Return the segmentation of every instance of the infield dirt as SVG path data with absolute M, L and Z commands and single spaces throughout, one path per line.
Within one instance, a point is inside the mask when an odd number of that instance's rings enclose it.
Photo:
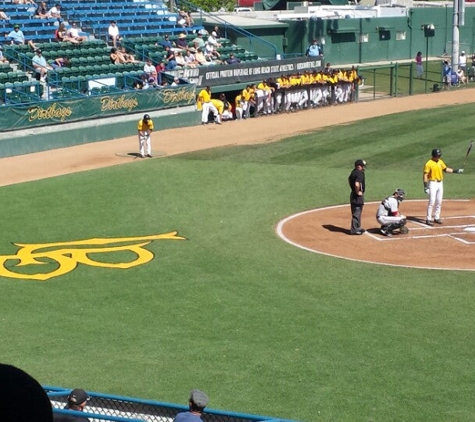
M 275 115 L 240 121 L 226 122 L 222 125 L 209 125 L 159 131 L 159 120 L 158 129 L 153 135 L 153 150 L 160 155 L 174 155 L 186 152 L 223 146 L 257 144 L 275 141 L 328 126 L 347 123 L 368 118 L 408 111 L 475 102 L 475 90 L 462 88 L 451 91 L 414 96 L 355 103 L 301 111 L 297 113 Z M 127 155 L 138 150 L 138 141 L 136 136 L 94 143 L 72 147 L 1 159 L 2 173 L 0 184 L 2 186 L 121 164 L 140 162 L 141 159 L 134 159 Z

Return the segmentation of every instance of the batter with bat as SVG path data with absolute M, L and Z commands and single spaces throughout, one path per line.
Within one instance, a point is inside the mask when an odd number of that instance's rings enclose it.
M 429 194 L 429 198 L 426 215 L 426 224 L 433 227 L 434 223 L 438 224 L 442 224 L 441 217 L 440 219 L 443 196 L 443 173 L 463 173 L 464 169 L 454 169 L 447 166 L 441 158 L 442 154 L 441 150 L 436 148 L 432 150 L 432 156 L 430 160 L 428 160 L 424 166 L 423 175 L 424 193 Z M 434 215 L 434 219 L 432 221 L 432 215 Z

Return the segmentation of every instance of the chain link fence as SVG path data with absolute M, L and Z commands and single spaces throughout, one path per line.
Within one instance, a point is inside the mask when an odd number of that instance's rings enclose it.
M 92 422 L 172 422 L 178 413 L 189 410 L 186 406 L 176 405 L 172 404 L 125 397 L 107 395 L 95 393 L 88 393 L 90 397 L 83 412 L 79 412 L 63 409 L 66 405 L 68 396 L 71 391 L 60 388 L 45 386 L 44 388 L 48 395 L 52 404 L 54 413 L 59 413 L 87 417 Z M 204 422 L 293 422 L 293 421 L 255 415 L 251 415 L 207 409 L 201 417 Z
M 358 101 L 372 100 L 377 99 L 421 94 L 440 91 L 443 89 L 442 78 L 442 70 L 444 58 L 436 60 L 431 59 L 423 63 L 423 71 L 420 77 L 416 74 L 416 66 L 414 62 L 402 63 L 393 63 L 374 66 L 362 66 L 358 68 L 358 73 L 363 82 L 358 86 Z M 450 89 L 460 89 L 468 87 L 475 87 L 474 80 L 475 69 L 468 65 L 467 70 L 467 83 L 463 83 L 459 81 L 453 83 Z

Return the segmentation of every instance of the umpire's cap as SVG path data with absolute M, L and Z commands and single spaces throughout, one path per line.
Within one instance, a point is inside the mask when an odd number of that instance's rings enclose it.
M 143 120 L 147 120 L 146 121 L 150 120 L 150 116 L 147 114 L 145 114 L 143 118 Z
M 440 157 L 442 154 L 441 150 L 437 148 L 436 148 L 432 150 L 432 157 Z
M 354 166 L 355 164 L 355 168 L 357 166 L 361 166 L 365 167 L 366 165 L 366 161 L 362 159 L 358 159 L 357 161 L 356 159 Z

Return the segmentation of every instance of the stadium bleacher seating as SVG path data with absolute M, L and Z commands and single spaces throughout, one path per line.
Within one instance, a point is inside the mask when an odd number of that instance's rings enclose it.
M 32 40 L 50 64 L 58 57 L 69 57 L 70 67 L 60 68 L 48 73 L 48 84 L 51 98 L 68 98 L 79 95 L 102 95 L 116 89 L 133 89 L 134 81 L 142 77 L 144 61 L 149 57 L 155 65 L 164 60 L 164 48 L 158 43 L 166 33 L 173 38 L 184 32 L 190 45 L 197 31 L 204 28 L 200 25 L 185 29 L 177 23 L 178 15 L 169 10 L 163 3 L 144 0 L 113 1 L 109 0 L 88 0 L 80 1 L 60 0 L 62 20 L 68 25 L 75 21 L 89 39 L 78 45 L 67 42 L 55 42 L 54 33 L 59 24 L 58 19 L 38 19 L 33 17 L 35 10 L 34 5 L 24 5 L 9 3 L 3 3 L 2 7 L 9 17 L 10 21 L 0 21 L 0 32 L 6 34 L 12 30 L 14 24 L 19 24 L 27 40 Z M 34 73 L 31 63 L 34 53 L 30 45 L 11 45 L 6 39 L 3 43 L 5 56 L 10 60 L 11 64 L 0 64 L 0 102 L 11 104 L 36 102 L 43 97 L 45 86 L 33 79 Z M 122 45 L 135 56 L 139 63 L 111 64 L 109 55 L 111 47 L 107 43 L 108 39 L 107 32 L 112 20 L 117 21 L 122 39 Z M 219 49 L 222 59 L 226 60 L 232 51 L 241 61 L 258 59 L 255 55 L 238 46 L 233 45 L 227 40 L 221 40 L 223 45 Z M 106 78 L 115 78 L 116 83 L 114 87 L 109 86 L 88 90 L 88 80 Z M 50 1 L 48 7 L 53 6 L 56 2 Z

